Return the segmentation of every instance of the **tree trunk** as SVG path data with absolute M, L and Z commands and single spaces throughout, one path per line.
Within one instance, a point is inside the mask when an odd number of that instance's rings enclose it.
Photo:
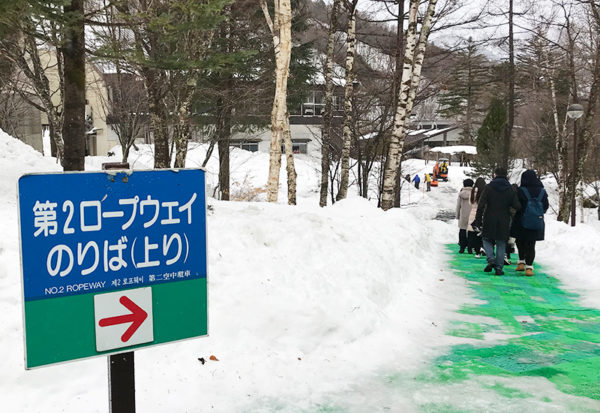
M 159 79 L 158 69 L 146 68 L 141 69 L 146 84 L 146 88 L 148 95 L 148 101 L 151 124 L 153 134 L 154 148 L 154 169 L 166 168 L 170 168 L 171 161 L 169 143 L 169 134 L 167 124 L 167 120 L 168 116 L 164 107 L 164 100 L 161 90 L 163 79 Z
M 398 171 L 396 175 L 396 186 L 395 192 L 394 207 L 398 208 L 401 207 L 401 194 L 402 182 L 401 163 Z
M 86 104 L 85 93 L 86 82 L 85 71 L 84 4 L 83 0 L 72 0 L 64 9 L 65 15 L 69 17 L 68 23 L 65 27 L 65 40 L 61 49 L 64 66 L 64 105 L 63 109 L 64 117 L 62 128 L 62 135 L 64 142 L 64 158 L 63 167 L 65 171 L 81 171 L 85 169 L 85 108 Z
M 215 144 L 218 142 L 218 134 L 215 132 L 210 142 L 209 147 L 205 156 L 205 158 L 202 164 L 202 167 L 205 168 L 211 157 L 214 149 Z
M 397 109 L 395 114 L 393 131 L 388 150 L 386 168 L 384 174 L 382 200 L 381 205 L 383 210 L 387 210 L 393 207 L 396 189 L 396 181 L 401 159 L 408 120 L 419 84 L 420 76 L 431 25 L 431 20 L 434 13 L 437 0 L 429 0 L 427 11 L 424 17 L 419 36 L 417 42 L 417 21 L 419 0 L 410 0 L 409 19 L 404 53 L 402 79 L 400 87 Z
M 337 13 L 339 12 L 340 0 L 334 0 L 331 11 L 329 22 L 328 41 L 326 62 L 325 83 L 326 92 L 325 95 L 325 104 L 323 116 L 322 141 L 321 154 L 321 173 L 320 196 L 319 205 L 324 208 L 327 204 L 328 179 L 330 160 L 330 150 L 333 116 L 333 95 L 334 89 L 333 76 L 335 45 L 335 37 L 337 21 Z
M 153 130 L 154 146 L 154 169 L 166 168 L 170 168 L 171 161 L 170 157 L 169 134 L 164 119 L 161 115 L 161 111 L 157 107 L 161 103 L 150 103 L 149 107 L 151 116 L 151 122 Z
M 567 154 L 568 156 L 568 148 L 566 144 L 567 117 L 566 116 L 561 128 L 558 113 L 558 103 L 556 95 L 556 87 L 554 81 L 554 62 L 550 62 L 549 53 L 546 57 L 548 65 L 552 67 L 552 71 L 546 73 L 549 79 L 549 83 L 551 95 L 552 103 L 553 118 L 555 127 L 555 147 L 558 158 L 558 162 L 557 181 L 559 197 L 559 205 L 557 219 L 563 222 L 568 222 L 570 205 L 569 199 L 567 197 L 568 193 L 567 189 L 569 181 L 567 177 L 568 165 Z
M 292 13 L 290 0 L 275 0 L 275 24 L 272 23 L 267 10 L 265 1 L 260 2 L 272 32 L 275 57 L 275 94 L 271 117 L 271 133 L 270 156 L 269 172 L 267 186 L 267 202 L 278 202 L 279 176 L 281 165 L 281 145 L 286 122 L 287 102 L 287 83 L 289 72 L 289 66 L 291 58 L 291 27 Z
M 288 205 L 296 205 L 296 181 L 297 175 L 295 169 L 293 153 L 293 149 L 289 121 L 289 115 L 290 114 L 286 113 L 286 118 L 284 134 L 283 133 L 286 158 L 287 184 L 288 188 Z
M 355 7 L 349 4 L 346 46 L 347 46 L 345 72 L 344 122 L 343 131 L 343 140 L 342 144 L 341 161 L 340 187 L 336 199 L 338 201 L 347 197 L 349 177 L 350 152 L 352 140 L 352 133 L 351 129 L 353 121 L 353 98 L 354 90 L 353 86 L 354 76 L 353 65 L 354 67 L 355 43 L 355 34 L 356 18 Z
M 404 47 L 404 0 L 398 0 L 397 28 L 396 39 L 395 68 L 394 74 L 393 101 L 394 114 L 397 111 L 400 86 L 402 79 L 402 70 L 399 69 L 402 67 L 402 60 L 405 52 Z M 402 160 L 400 157 L 396 179 L 394 202 L 394 207 L 399 208 L 401 205 L 401 164 Z
M 49 125 L 49 132 L 51 144 L 51 148 L 52 156 L 55 156 L 61 164 L 64 162 L 64 142 L 61 133 L 59 129 L 62 128 L 61 123 L 51 112 L 46 112 L 47 114 Z
M 502 166 L 508 170 L 509 166 L 510 151 L 512 130 L 513 130 L 515 113 L 515 72 L 514 49 L 513 0 L 509 0 L 509 26 L 508 24 L 509 32 L 508 42 L 509 44 L 509 77 L 508 81 L 509 85 L 508 96 L 508 115 L 505 127 L 502 157 Z
M 359 191 L 359 196 L 364 197 L 363 191 L 362 178 L 363 169 L 362 152 L 360 148 L 357 148 L 357 165 L 358 171 L 357 176 Z
M 174 167 L 177 168 L 185 168 L 186 161 L 189 141 L 191 136 L 191 126 L 187 123 L 182 123 L 178 127 L 177 137 L 175 141 L 176 147 L 176 151 Z
M 219 158 L 219 192 L 221 200 L 230 200 L 230 147 L 231 125 L 231 107 L 225 103 L 223 99 L 219 98 L 217 105 L 217 131 L 216 129 Z
M 120 162 L 126 163 L 128 162 L 128 158 L 130 150 L 130 145 L 121 145 L 122 147 L 122 161 Z
M 183 100 L 180 104 L 177 129 L 177 136 L 175 137 L 176 151 L 174 168 L 185 168 L 189 141 L 190 141 L 192 131 L 191 126 L 191 119 L 190 119 L 193 91 L 191 88 L 186 88 L 183 96 Z
M 367 165 L 364 165 L 362 169 L 362 194 L 364 198 L 368 199 L 369 181 L 369 176 L 370 168 L 367 168 Z

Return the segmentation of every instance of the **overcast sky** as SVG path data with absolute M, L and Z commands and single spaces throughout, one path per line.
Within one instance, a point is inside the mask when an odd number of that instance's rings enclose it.
M 438 22 L 429 40 L 439 46 L 453 48 L 460 44 L 464 44 L 469 37 L 481 42 L 487 41 L 480 49 L 481 53 L 498 60 L 506 59 L 508 54 L 507 42 L 501 40 L 508 36 L 508 0 L 439 0 L 435 11 L 438 15 L 452 3 L 457 4 L 455 11 L 444 17 L 444 19 Z M 517 41 L 529 38 L 535 21 L 539 21 L 541 16 L 561 16 L 554 0 L 514 0 L 515 20 L 515 37 Z M 392 20 L 396 17 L 389 13 L 388 9 L 382 1 L 372 0 L 359 0 L 358 7 L 361 12 L 374 16 L 379 20 Z M 387 3 L 394 13 L 397 8 L 396 4 Z M 474 16 L 482 15 L 474 22 L 469 22 Z M 447 25 L 457 25 L 444 29 L 440 28 Z M 405 7 L 409 6 L 407 1 Z

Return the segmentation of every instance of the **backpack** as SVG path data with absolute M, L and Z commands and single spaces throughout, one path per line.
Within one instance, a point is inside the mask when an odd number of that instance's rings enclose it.
M 534 200 L 525 186 L 520 188 L 525 195 L 528 201 L 521 220 L 521 224 L 525 229 L 534 230 L 542 230 L 544 227 L 544 210 L 542 200 L 546 190 L 542 188 L 538 196 Z

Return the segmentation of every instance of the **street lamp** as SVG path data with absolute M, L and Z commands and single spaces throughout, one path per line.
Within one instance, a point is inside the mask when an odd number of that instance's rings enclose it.
M 576 177 L 578 157 L 577 148 L 577 120 L 584 114 L 584 109 L 582 105 L 578 104 L 570 104 L 567 110 L 567 116 L 573 120 L 573 163 L 572 182 L 571 205 L 571 226 L 575 227 L 576 223 L 576 185 L 577 187 Z

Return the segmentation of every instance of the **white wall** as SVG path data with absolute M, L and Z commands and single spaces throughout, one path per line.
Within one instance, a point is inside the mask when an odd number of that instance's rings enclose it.
M 290 129 L 292 140 L 301 139 L 308 139 L 307 146 L 307 155 L 318 157 L 320 157 L 321 150 L 320 137 L 321 134 L 320 127 L 315 125 L 290 125 Z M 258 149 L 260 152 L 269 153 L 270 151 L 271 132 L 269 127 L 255 133 L 237 133 L 232 136 L 232 139 L 259 139 Z

